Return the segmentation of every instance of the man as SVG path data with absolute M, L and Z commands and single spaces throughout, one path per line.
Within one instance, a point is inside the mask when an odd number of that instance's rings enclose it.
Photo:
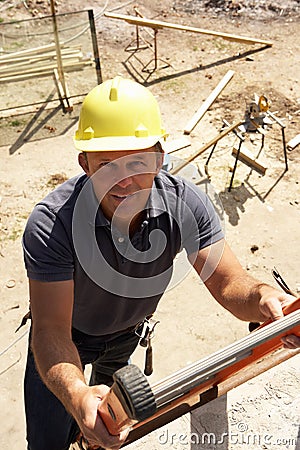
M 127 363 L 139 340 L 138 334 L 143 320 L 153 314 L 160 298 L 171 280 L 175 256 L 184 249 L 190 262 L 217 301 L 241 320 L 256 321 L 281 318 L 283 306 L 292 301 L 292 297 L 252 278 L 244 271 L 225 241 L 219 221 L 208 198 L 194 186 L 186 181 L 162 171 L 163 151 L 160 142 L 165 136 L 157 103 L 150 91 L 133 81 L 117 77 L 103 83 L 92 90 L 84 100 L 74 141 L 79 152 L 79 163 L 85 173 L 66 181 L 36 206 L 28 221 L 23 239 L 25 263 L 29 279 L 32 325 L 25 379 L 25 400 L 28 448 L 32 450 L 67 450 L 80 431 L 90 445 L 118 449 L 127 437 L 126 431 L 111 437 L 97 411 L 112 382 L 112 374 Z M 284 342 L 293 349 L 300 345 L 300 339 L 290 335 Z M 90 386 L 84 380 L 84 366 L 92 363 Z

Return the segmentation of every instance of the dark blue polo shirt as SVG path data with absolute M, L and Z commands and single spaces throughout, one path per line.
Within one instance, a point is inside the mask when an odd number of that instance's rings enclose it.
M 162 170 L 155 179 L 144 214 L 144 220 L 139 230 L 130 238 L 119 231 L 103 214 L 94 193 L 91 181 L 85 174 L 77 176 L 67 181 L 57 188 L 35 207 L 29 218 L 23 237 L 24 259 L 29 278 L 45 282 L 69 280 L 74 279 L 74 293 L 73 326 L 82 332 L 93 335 L 103 335 L 113 333 L 134 325 L 155 311 L 158 301 L 170 283 L 173 271 L 173 260 L 184 248 L 189 255 L 223 238 L 224 237 L 218 217 L 208 197 L 194 185 L 179 177 L 175 177 Z

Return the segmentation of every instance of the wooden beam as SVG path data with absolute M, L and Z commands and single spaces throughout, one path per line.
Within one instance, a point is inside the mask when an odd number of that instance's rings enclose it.
M 181 138 L 170 141 L 165 141 L 167 142 L 163 143 L 163 148 L 166 153 L 170 154 L 187 147 L 191 146 L 191 144 L 190 140 L 184 137 L 181 137 Z
M 50 58 L 56 57 L 56 53 L 55 49 L 50 49 L 45 51 L 34 54 L 22 55 L 18 56 L 14 56 L 14 53 L 7 54 L 5 57 L 0 59 L 0 68 L 3 64 L 25 62 L 45 59 Z M 63 57 L 70 54 L 77 54 L 82 53 L 82 48 L 80 44 L 79 46 L 65 47 L 61 47 L 61 52 Z
M 236 128 L 238 128 L 243 122 L 244 121 L 239 121 L 228 127 L 203 146 L 194 154 L 170 171 L 171 174 L 176 174 L 183 168 L 194 160 L 199 156 L 205 151 L 225 136 Z
M 62 102 L 63 106 L 66 111 L 73 111 L 73 106 L 69 102 L 68 95 L 68 91 L 65 80 L 63 67 L 59 37 L 56 17 L 55 10 L 54 0 L 50 0 L 51 11 L 53 27 L 53 31 L 55 40 L 55 45 L 57 61 L 57 73 L 59 80 L 57 86 L 61 86 L 63 93 Z M 61 95 L 61 89 L 57 92 Z M 64 105 L 67 104 L 67 107 Z M 56 74 L 55 77 L 56 79 Z
M 256 160 L 254 155 L 244 146 L 243 145 L 243 150 L 240 150 L 238 160 L 242 162 L 262 175 L 265 175 L 267 168 L 266 166 Z M 232 155 L 236 157 L 238 152 L 238 148 L 234 147 L 233 146 Z
M 16 68 L 17 70 L 12 69 L 11 71 L 3 71 L 3 77 L 1 73 L 0 77 L 0 80 L 2 80 L 8 76 L 15 76 L 29 74 L 34 73 L 38 75 L 39 73 L 53 71 L 54 68 L 57 68 L 56 63 L 54 60 L 53 62 L 49 62 L 46 64 L 40 65 L 38 66 L 32 65 L 33 67 L 28 66 L 25 68 L 26 67 L 20 68 Z M 81 65 L 83 66 L 92 64 L 92 61 L 80 61 L 76 60 L 74 61 L 66 61 L 65 64 L 65 72 L 69 67 L 73 67 L 73 66 L 77 67 Z
M 63 87 L 59 77 L 58 70 L 55 68 L 53 71 L 54 79 L 62 106 L 63 106 L 63 110 L 67 112 L 71 112 L 73 109 L 73 105 L 69 97 L 69 93 L 66 82 L 65 80 L 65 84 Z
M 205 101 L 194 115 L 187 124 L 184 129 L 184 134 L 189 135 L 199 122 L 210 107 L 216 99 L 221 92 L 227 85 L 232 78 L 235 72 L 230 69 L 227 73 L 216 87 L 211 93 Z
M 258 44 L 265 45 L 269 47 L 273 44 L 269 41 L 241 36 L 209 30 L 188 26 L 161 21 L 148 19 L 144 18 L 139 18 L 135 16 L 125 15 L 105 12 L 104 16 L 109 18 L 123 20 L 130 24 L 153 28 L 154 29 L 160 29 L 165 28 L 174 29 L 209 35 L 232 41 L 240 42 L 246 44 Z
M 287 127 L 286 126 L 282 121 L 283 120 L 281 120 L 275 116 L 272 112 L 268 110 L 268 111 L 265 113 L 269 116 L 278 124 L 283 128 Z
M 4 77 L 0 76 L 0 84 L 13 81 L 20 81 L 25 80 L 31 78 L 39 77 L 48 76 L 53 74 L 53 69 L 57 66 L 53 65 L 51 66 L 42 68 L 34 69 L 30 71 L 19 73 L 12 74 Z M 87 66 L 91 66 L 93 62 L 89 61 L 77 61 L 79 62 L 67 63 L 65 65 L 65 72 L 80 70 Z
M 48 50 L 52 50 L 55 49 L 55 44 L 51 43 L 53 44 L 50 44 L 38 47 L 27 49 L 16 52 L 11 53 L 3 55 L 0 56 L 0 61 L 7 58 L 7 56 L 12 57 L 22 56 L 25 55 L 36 54 L 41 53 Z
M 3 66 L 0 66 L 1 75 L 0 76 L 1 77 L 7 74 L 11 75 L 19 73 L 26 73 L 26 71 L 37 71 L 44 68 L 52 66 L 57 67 L 55 58 L 50 58 L 48 59 L 44 59 L 25 62 L 22 62 L 14 64 L 7 64 Z M 63 58 L 64 64 L 76 63 L 82 61 L 83 57 L 82 53 L 77 55 L 65 55 Z

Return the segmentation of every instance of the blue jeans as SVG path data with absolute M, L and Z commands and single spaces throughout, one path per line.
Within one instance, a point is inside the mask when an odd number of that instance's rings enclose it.
M 32 352 L 29 347 L 24 384 L 25 407 L 27 431 L 28 450 L 67 450 L 79 432 L 79 428 L 72 416 L 67 412 L 62 404 L 52 392 L 48 390 L 37 372 Z M 88 364 L 92 364 L 92 371 L 90 379 L 90 385 L 105 384 L 110 386 L 113 382 L 112 376 L 115 371 L 128 364 L 128 360 L 138 344 L 139 339 L 134 330 L 117 333 L 107 336 L 91 336 L 73 329 L 73 340 L 79 352 L 83 368 Z

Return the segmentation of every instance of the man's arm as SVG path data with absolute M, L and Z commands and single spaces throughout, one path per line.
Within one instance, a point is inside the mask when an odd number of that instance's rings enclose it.
M 73 281 L 43 282 L 30 280 L 30 299 L 32 318 L 32 339 L 31 344 L 37 367 L 41 377 L 46 385 L 60 400 L 75 419 L 84 435 L 91 444 L 115 449 L 119 448 L 127 436 L 124 432 L 117 436 L 111 436 L 97 413 L 98 407 L 101 399 L 110 389 L 106 386 L 88 386 L 85 381 L 80 359 L 77 349 L 72 340 L 71 331 L 73 304 Z
M 212 245 L 200 250 L 197 255 L 192 255 L 188 258 L 212 295 L 221 305 L 241 320 L 257 322 L 262 322 L 269 319 L 275 320 L 283 317 L 282 307 L 292 302 L 295 298 L 278 290 L 267 284 L 261 282 L 252 277 L 244 270 L 225 240 L 221 240 Z M 300 347 L 300 338 L 292 335 L 287 337 L 284 343 L 291 348 Z

